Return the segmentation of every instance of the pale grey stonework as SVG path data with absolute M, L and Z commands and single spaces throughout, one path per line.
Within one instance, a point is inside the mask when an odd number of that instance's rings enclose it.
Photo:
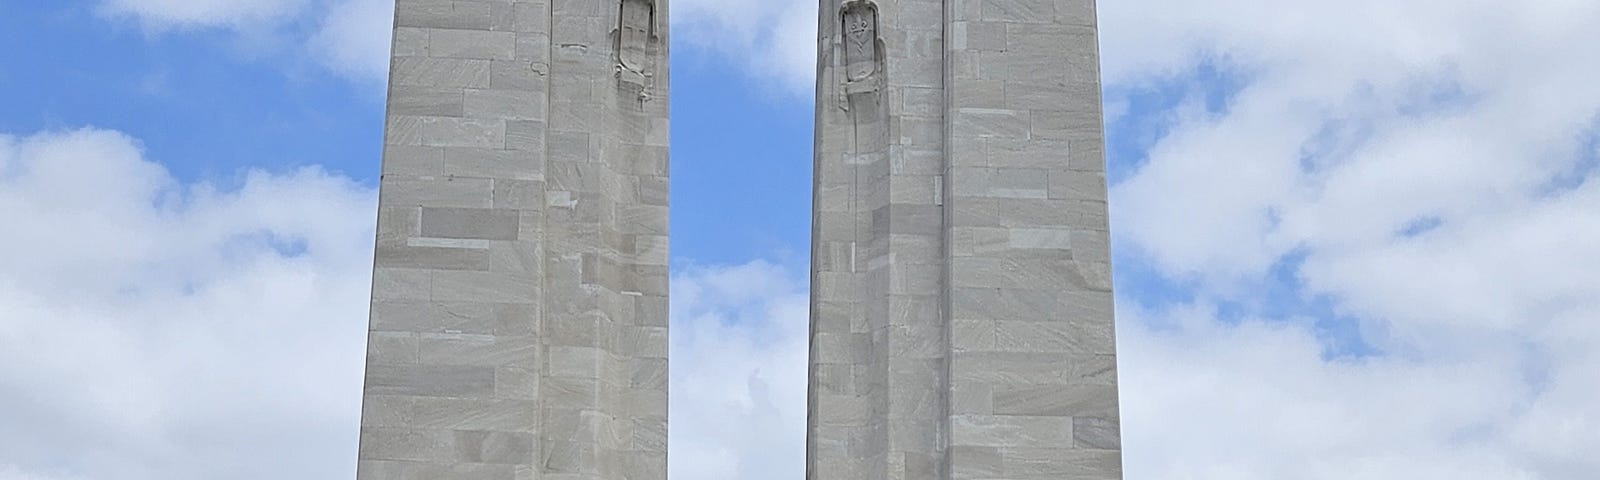
M 814 236 L 808 479 L 817 480 L 934 480 L 1121 479 L 1120 440 L 1097 42 L 1094 0 L 821 0 Z
M 1122 474 L 1094 0 L 822 0 L 820 24 L 808 474 L 811 480 L 951 480 L 1118 479 Z M 666 0 L 399 0 L 397 4 L 358 479 L 659 480 L 666 478 L 667 404 L 668 5 Z
M 667 412 L 668 27 L 667 0 L 398 0 L 396 10 L 358 478 L 394 480 L 663 480 L 666 474 Z

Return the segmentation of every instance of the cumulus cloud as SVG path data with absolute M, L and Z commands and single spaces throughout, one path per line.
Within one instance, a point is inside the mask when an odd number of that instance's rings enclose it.
M 144 153 L 136 140 L 111 130 L 85 130 L 0 137 L 0 210 L 13 228 L 0 238 L 0 415 L 0 480 L 350 478 L 354 470 L 375 205 L 374 191 L 315 168 L 279 174 L 249 172 L 233 187 L 180 183 Z M 799 479 L 803 473 L 808 305 L 802 273 L 758 261 L 738 266 L 694 266 L 676 272 L 673 285 L 672 478 Z
M 388 74 L 395 3 L 393 0 L 346 0 L 334 5 L 308 43 L 326 67 L 348 78 L 371 82 L 385 80 Z
M 1592 2 L 1380 1 L 1131 0 L 1100 3 L 1106 77 L 1121 128 L 1149 129 L 1154 142 L 1112 192 L 1117 251 L 1186 289 L 1185 301 L 1125 297 L 1119 302 L 1126 458 L 1129 478 L 1247 479 L 1584 478 L 1600 468 L 1591 452 L 1600 447 L 1600 269 L 1600 181 L 1596 181 L 1600 91 L 1591 85 L 1600 67 L 1600 6 Z M 15 228 L 0 243 L 0 374 L 0 478 L 106 478 L 139 478 L 248 478 L 261 471 L 292 477 L 346 475 L 353 451 L 372 195 L 325 173 L 256 174 L 234 191 L 175 183 L 119 134 L 92 131 L 0 139 L 0 209 Z M 792 271 L 758 264 L 690 269 L 673 278 L 673 478 L 764 478 L 801 472 L 804 396 L 804 286 Z M 757 77 L 810 91 L 815 4 L 809 1 L 681 0 L 674 7 L 675 34 L 741 62 Z M 1187 99 L 1161 111 L 1141 110 L 1117 93 L 1176 88 Z M 1359 334 L 1368 351 L 1350 353 L 1329 336 L 1329 321 Z M 1221 72 L 1227 99 L 1214 105 L 1201 96 L 1219 87 L 1212 72 Z M 1258 307 L 1273 302 L 1324 306 L 1285 313 Z M 273 470 L 238 452 L 275 451 Z M 329 371 L 335 357 L 352 371 Z
M 247 172 L 235 188 L 176 182 L 162 166 L 144 157 L 137 142 L 117 132 L 87 129 L 18 137 L 0 136 L 0 210 L 11 227 L 0 239 L 0 450 L 0 479 L 124 478 L 128 479 L 273 478 L 333 478 L 353 476 L 375 199 L 374 191 L 315 168 L 279 174 Z
M 804 477 L 805 426 L 808 356 L 808 297 L 801 276 L 760 260 L 740 266 L 694 266 L 674 274 L 672 287 L 670 477 L 675 479 L 798 480 Z
M 347 79 L 362 83 L 377 83 L 387 79 L 395 0 L 101 0 L 99 10 L 110 18 L 132 18 L 151 31 L 190 30 L 219 30 L 233 33 L 248 43 L 253 56 L 260 56 L 260 51 L 280 48 L 285 45 L 294 50 L 287 57 L 298 58 L 303 53 L 320 67 Z M 300 27 L 300 23 L 315 26 L 309 29 Z
M 792 95 L 804 97 L 814 94 L 816 56 L 817 0 L 676 0 L 672 5 L 673 34 L 693 47 L 715 53 L 740 65 L 754 80 L 776 83 Z
M 1100 3 L 1110 103 L 1131 104 L 1115 94 L 1168 88 L 1187 96 L 1168 112 L 1128 111 L 1121 127 L 1159 132 L 1128 178 L 1113 187 L 1113 215 L 1119 251 L 1192 291 L 1193 303 L 1124 297 L 1123 363 L 1128 476 L 1144 478 L 1580 478 L 1600 467 L 1589 453 L 1600 445 L 1600 410 L 1591 401 L 1600 384 L 1600 273 L 1589 267 L 1600 259 L 1600 184 L 1595 175 L 1600 93 L 1591 83 L 1600 70 L 1599 32 L 1587 26 L 1600 19 L 1600 6 L 1592 2 L 1384 1 L 1296 2 L 1139 0 Z M 1344 352 L 1327 329 L 1355 330 L 1372 354 Z M 1310 306 L 1288 314 L 1251 307 L 1274 302 Z M 1209 101 L 1221 85 L 1226 101 Z

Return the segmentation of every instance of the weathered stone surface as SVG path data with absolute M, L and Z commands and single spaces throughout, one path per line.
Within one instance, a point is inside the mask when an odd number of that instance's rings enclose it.
M 808 479 L 923 480 L 1119 479 L 1121 469 L 1101 103 L 1093 0 L 822 0 L 813 248 L 812 333 Z
M 668 122 L 667 0 L 398 0 L 382 182 L 358 477 L 364 480 L 529 480 L 666 479 Z M 628 30 L 628 82 L 616 75 L 623 56 L 614 39 L 618 30 Z

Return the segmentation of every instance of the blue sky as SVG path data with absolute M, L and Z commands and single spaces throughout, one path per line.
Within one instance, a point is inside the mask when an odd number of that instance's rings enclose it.
M 1292 5 L 1251 0 L 1127 0 L 1100 4 L 1127 478 L 1245 479 L 1326 478 L 1574 479 L 1599 469 L 1600 325 L 1600 185 L 1594 167 L 1599 154 L 1600 5 L 1589 1 L 1309 0 Z M 0 0 L 0 226 L 0 373 L 0 480 L 280 478 L 348 478 L 353 470 L 380 144 L 390 1 L 380 0 Z M 800 479 L 803 443 L 812 117 L 810 90 L 815 2 L 806 0 L 675 0 L 673 6 L 673 270 L 672 475 L 674 479 Z
M 383 91 L 379 82 L 341 77 L 338 73 L 296 60 L 293 45 L 255 44 L 226 29 L 195 28 L 161 32 L 98 15 L 92 5 L 17 2 L 0 21 L 0 69 L 0 102 L 9 106 L 0 118 L 0 129 L 9 132 L 73 129 L 88 125 L 117 130 L 135 137 L 181 181 L 227 181 L 249 168 L 281 171 L 314 164 L 346 175 L 366 185 L 375 185 L 381 151 Z M 747 82 L 738 66 L 724 57 L 688 46 L 674 57 L 674 244 L 677 256 L 693 262 L 734 263 L 768 256 L 803 267 L 809 239 L 811 116 L 810 98 L 788 92 L 775 92 Z
M 319 67 L 296 63 L 293 51 L 277 45 L 254 45 L 225 30 L 206 29 L 154 32 L 133 23 L 100 17 L 91 2 L 14 2 L 6 4 L 0 32 L 0 99 L 7 105 L 0 124 L 8 132 L 73 129 L 88 125 L 119 130 L 137 138 L 181 180 L 226 179 L 249 167 L 283 170 L 316 163 L 368 182 L 375 178 L 382 137 L 382 89 L 371 82 L 351 82 Z

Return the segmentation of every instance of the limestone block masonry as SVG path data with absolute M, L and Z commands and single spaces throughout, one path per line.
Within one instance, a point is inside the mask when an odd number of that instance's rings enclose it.
M 396 10 L 367 363 L 357 477 L 364 480 L 662 480 L 666 478 L 667 413 L 668 0 L 398 0 Z
M 1122 478 L 1096 19 L 1094 0 L 822 0 L 820 11 L 807 476 L 811 480 L 1101 480 Z

